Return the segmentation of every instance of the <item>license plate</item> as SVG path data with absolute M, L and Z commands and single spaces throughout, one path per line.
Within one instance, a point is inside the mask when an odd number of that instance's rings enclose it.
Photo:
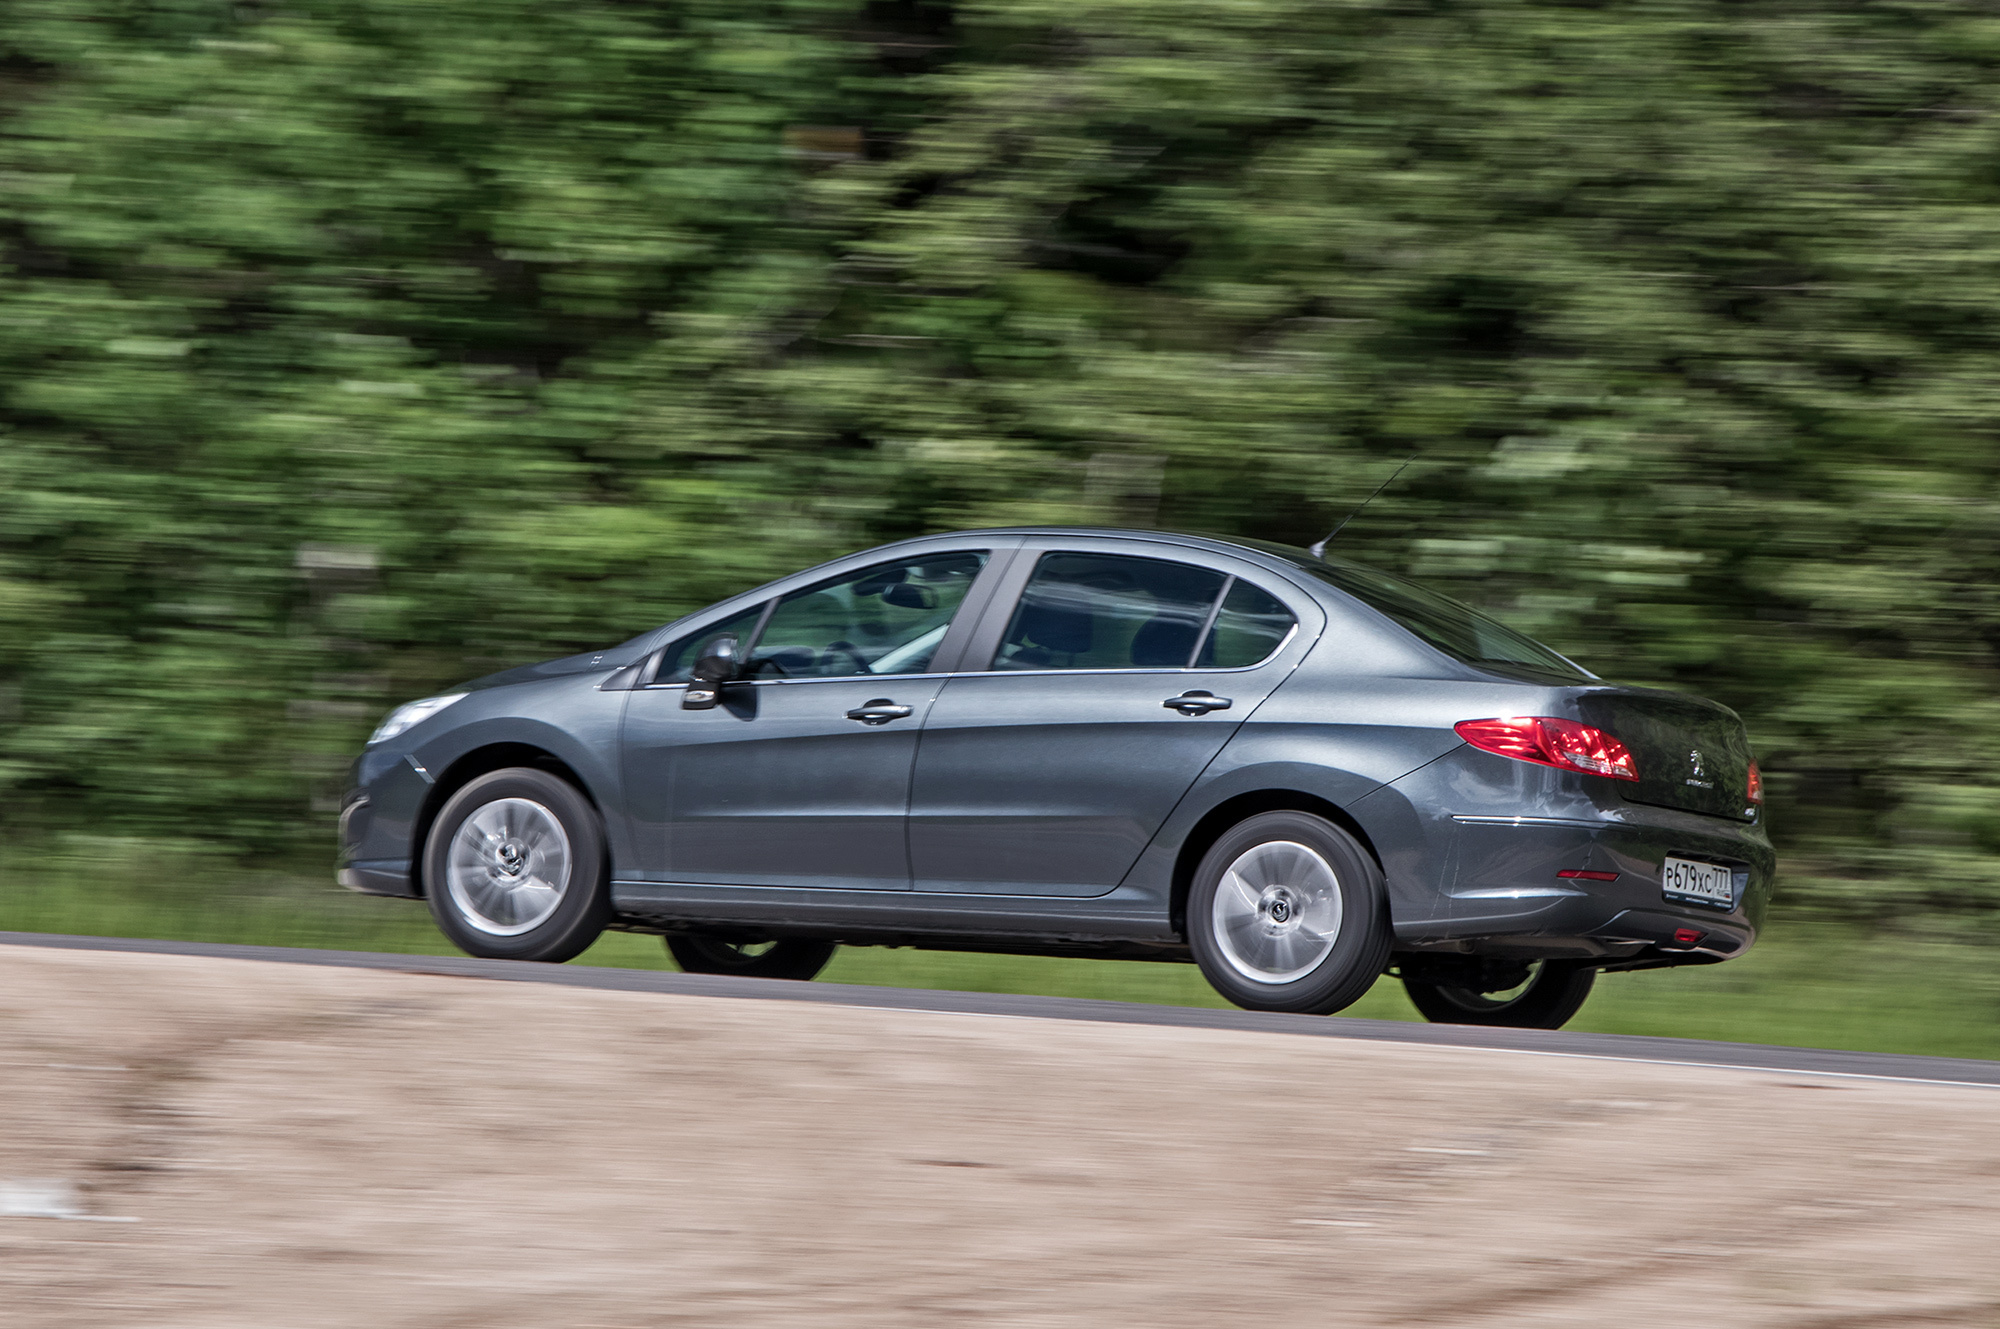
M 1669 856 L 1665 858 L 1662 871 L 1662 893 L 1665 898 L 1733 908 L 1735 903 L 1735 872 L 1732 868 L 1704 862 L 1687 860 Z

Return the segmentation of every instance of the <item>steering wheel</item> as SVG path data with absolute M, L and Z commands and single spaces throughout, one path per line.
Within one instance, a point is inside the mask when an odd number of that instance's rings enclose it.
M 849 672 L 865 674 L 872 672 L 871 662 L 861 655 L 851 643 L 843 640 L 832 643 L 819 654 L 816 663 L 821 669 L 831 669 L 840 663 L 840 657 L 844 656 L 857 667 Z

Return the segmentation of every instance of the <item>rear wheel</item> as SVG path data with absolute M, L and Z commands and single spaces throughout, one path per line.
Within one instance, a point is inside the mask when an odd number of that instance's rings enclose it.
M 1528 963 L 1467 960 L 1459 960 L 1454 968 L 1403 966 L 1402 981 L 1412 1003 L 1430 1022 L 1512 1027 L 1555 1029 L 1567 1022 L 1582 1005 L 1593 988 L 1596 969 L 1575 962 L 1545 961 Z
M 805 981 L 814 978 L 829 962 L 836 948 L 833 943 L 798 939 L 756 942 L 731 941 L 701 933 L 671 934 L 664 939 L 667 950 L 683 971 L 693 973 L 720 974 Z
M 1221 995 L 1245 1009 L 1330 1014 L 1362 997 L 1384 969 L 1391 939 L 1380 868 L 1352 837 L 1322 818 L 1287 810 L 1253 816 L 1224 833 L 1202 858 L 1186 906 L 1189 944 L 1205 976 Z
M 430 909 L 441 931 L 463 951 L 478 957 L 560 962 L 573 958 L 593 944 L 611 918 L 604 834 L 595 809 L 574 786 L 549 773 L 531 768 L 508 768 L 476 778 L 451 796 L 436 819 L 425 843 L 423 873 Z

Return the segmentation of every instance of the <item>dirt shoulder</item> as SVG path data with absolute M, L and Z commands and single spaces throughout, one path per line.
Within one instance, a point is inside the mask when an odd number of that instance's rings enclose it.
M 1798 1326 L 2000 1325 L 2000 1091 L 1267 1035 L 636 994 L 206 959 L 7 948 L 0 956 L 0 1325 L 214 1329 L 335 1326 L 828 1326 L 1599 1325 L 1628 1322 Z

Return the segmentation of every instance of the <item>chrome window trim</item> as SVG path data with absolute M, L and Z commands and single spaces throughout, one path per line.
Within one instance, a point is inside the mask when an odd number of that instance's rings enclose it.
M 917 672 L 883 675 L 869 674 L 827 675 L 795 678 L 781 677 L 731 680 L 723 686 L 731 687 L 746 686 L 798 685 L 826 683 L 854 682 L 864 680 L 881 681 L 942 678 L 953 676 L 921 671 Z M 640 691 L 684 689 L 689 685 L 684 681 L 648 684 Z
M 1014 677 L 1107 675 L 1145 676 L 1246 674 L 1267 667 L 1281 655 L 1301 633 L 1301 625 L 1295 620 L 1285 636 L 1267 657 L 1251 665 L 1232 667 L 1213 667 L 1185 666 L 1026 670 L 960 670 L 936 673 L 929 671 L 885 675 L 857 674 L 795 678 L 765 678 L 732 680 L 729 686 L 794 685 L 876 679 L 880 680 L 929 678 Z M 687 684 L 683 682 L 649 683 L 636 690 L 647 691 L 685 688 Z

